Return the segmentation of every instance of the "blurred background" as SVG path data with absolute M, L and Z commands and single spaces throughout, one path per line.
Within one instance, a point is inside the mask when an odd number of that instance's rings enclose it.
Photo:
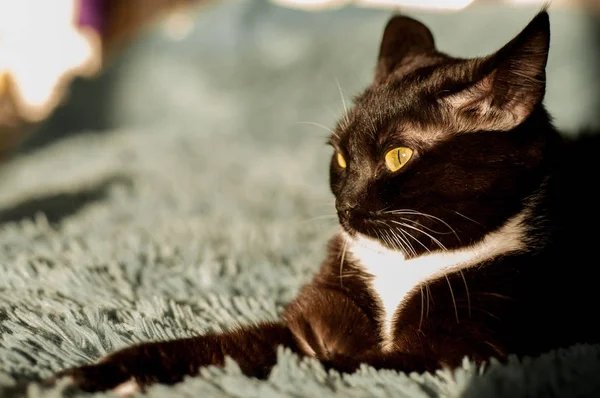
M 433 30 L 439 48 L 456 56 L 486 55 L 499 47 L 522 28 L 544 2 L 535 0 L 250 0 L 244 1 L 184 0 L 0 0 L 0 159 L 4 161 L 81 132 L 99 133 L 124 127 L 163 124 L 166 132 L 172 127 L 197 129 L 200 134 L 221 134 L 244 125 L 251 134 L 285 135 L 282 124 L 271 121 L 270 114 L 277 110 L 279 120 L 287 120 L 286 129 L 302 119 L 330 127 L 339 113 L 336 79 L 346 94 L 353 95 L 369 83 L 383 26 L 392 11 L 405 12 L 422 20 Z M 569 131 L 599 125 L 600 95 L 600 2 L 596 0 L 554 0 L 551 5 L 552 43 L 548 72 L 547 105 L 556 118 L 557 125 Z M 218 131 L 204 131 L 203 126 L 208 119 Z M 336 108 L 324 114 L 323 107 Z
M 441 50 L 457 57 L 484 56 L 497 50 L 516 35 L 542 7 L 542 1 L 449 0 L 0 0 L 0 397 L 6 374 L 30 379 L 50 377 L 54 371 L 97 359 L 113 349 L 141 341 L 177 337 L 276 317 L 323 259 L 326 240 L 339 228 L 327 179 L 331 151 L 325 144 L 330 129 L 349 103 L 372 79 L 383 30 L 392 13 L 400 11 L 418 19 L 430 27 Z M 600 132 L 600 5 L 598 1 L 553 0 L 550 9 L 551 47 L 547 73 L 547 105 L 558 126 L 570 135 L 588 127 Z M 543 376 L 510 374 L 506 384 L 492 373 L 491 384 L 510 394 L 509 383 L 523 383 L 531 397 L 530 381 L 551 380 L 542 397 L 572 376 L 596 375 L 578 353 L 576 370 L 551 357 L 551 366 L 534 366 Z M 293 367 L 285 365 L 272 390 L 263 389 L 258 384 L 231 382 L 230 373 L 221 380 L 241 391 L 257 386 L 257 397 L 267 391 L 291 391 L 292 396 L 325 396 L 341 381 L 315 374 L 325 393 L 308 392 L 313 388 L 303 369 L 294 380 Z M 368 378 L 378 386 L 371 395 L 382 395 L 381 378 L 365 373 L 365 381 L 352 382 L 338 396 L 354 396 Z M 451 388 L 433 380 L 422 394 L 447 396 Z M 412 396 L 412 388 L 396 395 Z M 409 383 L 404 376 L 397 385 Z
M 178 337 L 276 317 L 323 259 L 326 240 L 339 228 L 327 179 L 331 150 L 324 145 L 330 129 L 350 102 L 372 79 L 383 30 L 392 13 L 401 11 L 430 26 L 440 50 L 459 57 L 484 56 L 497 50 L 517 34 L 542 7 L 542 1 L 490 0 L 0 0 L 0 397 L 7 374 L 29 379 L 49 377 L 57 370 L 104 356 L 108 351 L 140 341 Z M 553 0 L 550 8 L 551 36 L 546 103 L 558 126 L 570 135 L 588 127 L 600 132 L 600 4 L 595 0 Z M 564 367 L 557 357 L 532 368 L 544 374 L 509 375 L 505 382 L 491 373 L 490 386 L 511 396 L 510 384 L 522 383 L 531 397 L 531 383 L 551 380 L 540 388 L 543 397 L 575 376 L 598 378 L 576 350 L 577 368 Z M 339 377 L 326 378 L 314 371 L 324 393 L 316 393 L 306 373 L 286 364 L 270 390 L 252 382 L 232 382 L 232 373 L 218 379 L 240 391 L 290 391 L 289 396 L 325 396 L 338 386 Z M 397 390 L 396 396 L 412 396 L 415 389 L 402 389 L 409 378 L 398 379 L 398 390 L 378 389 L 384 379 L 365 373 L 365 382 L 355 379 L 338 396 L 355 396 L 360 386 L 378 385 L 369 396 Z M 428 377 L 422 394 L 446 396 L 455 388 Z M 209 381 L 206 388 L 180 391 L 210 391 L 221 382 Z

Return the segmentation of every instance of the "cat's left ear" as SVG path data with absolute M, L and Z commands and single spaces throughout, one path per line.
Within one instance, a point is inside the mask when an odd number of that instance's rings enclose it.
M 546 83 L 546 75 L 545 70 L 548 57 L 550 37 L 549 15 L 544 9 L 513 39 L 501 49 L 489 57 L 474 61 L 472 77 L 474 82 L 459 92 L 446 97 L 446 101 L 461 115 L 468 117 L 473 125 L 482 130 L 508 130 L 514 128 L 526 119 L 544 98 Z
M 375 76 L 375 81 L 380 82 L 384 80 L 395 71 L 407 63 L 410 63 L 416 56 L 433 54 L 436 51 L 434 38 L 430 30 L 422 23 L 412 18 L 402 15 L 394 15 L 388 22 L 385 28 L 382 38 Z

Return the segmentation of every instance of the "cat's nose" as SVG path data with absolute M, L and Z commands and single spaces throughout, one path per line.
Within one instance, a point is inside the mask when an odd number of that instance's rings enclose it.
M 349 217 L 352 212 L 356 207 L 356 204 L 348 201 L 336 201 L 336 209 L 338 213 L 338 215 L 345 218 L 349 218 Z

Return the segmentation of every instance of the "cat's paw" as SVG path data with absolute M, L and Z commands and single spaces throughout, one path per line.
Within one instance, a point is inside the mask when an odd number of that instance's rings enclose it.
M 127 397 L 138 392 L 144 391 L 144 388 L 133 378 L 121 384 L 116 387 L 112 390 L 116 395 L 123 397 Z
M 134 376 L 128 372 L 126 368 L 114 362 L 105 362 L 96 364 L 73 368 L 65 370 L 57 374 L 54 379 L 60 379 L 67 378 L 69 386 L 88 392 L 95 392 L 112 390 L 119 395 L 126 396 L 142 390 L 142 389 Z

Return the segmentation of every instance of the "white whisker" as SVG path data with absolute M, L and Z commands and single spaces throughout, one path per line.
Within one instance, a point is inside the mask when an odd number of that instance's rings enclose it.
M 461 276 L 464 283 L 467 296 L 468 314 L 469 318 L 471 318 L 471 304 L 469 291 L 466 279 L 462 270 L 460 269 L 459 268 L 459 272 Z
M 304 121 L 298 121 L 300 122 L 296 122 L 296 124 L 304 124 L 316 126 L 326 130 L 339 139 L 340 138 L 339 135 L 334 132 L 334 130 L 322 124 L 314 122 Z
M 386 220 L 381 220 L 375 219 L 374 222 L 384 225 L 387 229 L 384 231 L 392 236 L 394 243 L 389 246 L 396 246 L 400 248 L 403 252 L 408 253 L 408 248 L 412 249 L 412 253 L 416 254 L 410 245 L 408 241 L 401 236 L 395 233 L 395 229 L 399 229 L 391 226 L 387 224 Z
M 458 311 L 455 298 L 451 284 L 451 283 L 446 273 L 445 272 L 444 276 L 448 284 L 452 300 L 454 306 L 456 321 L 457 319 L 457 323 L 459 323 L 459 320 Z
M 418 330 L 421 330 L 424 316 L 424 303 L 423 286 L 421 285 L 420 287 L 421 303 L 420 319 L 419 324 Z
M 430 291 L 429 284 L 426 282 L 424 282 L 425 287 L 427 295 L 427 303 L 426 314 L 426 318 L 430 317 L 429 316 L 430 302 L 430 300 L 433 301 L 433 298 Z
M 345 256 L 348 245 L 348 240 L 344 238 L 344 243 L 341 255 L 340 266 L 340 270 L 339 268 L 340 274 L 340 286 L 343 287 L 343 265 L 345 260 Z
M 370 123 L 372 128 L 372 132 L 371 132 L 370 136 L 374 141 L 377 134 L 377 128 L 375 123 L 373 119 L 370 115 L 367 115 L 367 117 Z
M 407 236 L 411 238 L 413 237 L 408 233 L 400 228 L 398 228 L 398 231 L 404 238 L 405 236 L 404 240 L 407 244 L 410 250 L 412 256 L 416 257 L 417 255 L 417 253 L 414 247 L 410 241 L 411 240 L 406 239 Z
M 461 213 L 457 211 L 453 210 L 454 213 L 470 221 L 483 227 L 484 227 L 484 225 L 469 217 L 468 217 Z
M 427 252 L 431 252 L 431 250 L 424 244 L 418 239 L 408 232 L 407 231 L 403 231 L 405 232 L 407 236 L 411 238 L 422 246 Z
M 397 224 L 414 230 L 423 234 L 427 236 L 443 250 L 447 250 L 447 248 L 436 238 L 430 234 L 418 228 L 408 224 L 399 222 L 394 220 L 389 220 L 392 222 Z
M 337 76 L 335 79 L 337 87 L 340 94 L 343 106 L 344 112 L 344 116 L 346 124 L 345 128 L 346 127 L 349 126 L 350 122 L 349 117 L 348 110 L 344 96 L 339 82 L 337 78 Z
M 385 214 L 402 215 L 417 215 L 432 219 L 441 223 L 447 227 L 456 237 L 460 241 L 459 237 L 455 230 L 446 222 L 440 218 L 432 215 L 414 210 L 408 209 L 402 209 L 398 210 L 393 210 L 384 212 Z
M 417 256 L 417 253 L 414 247 L 410 242 L 408 239 L 406 239 L 407 236 L 414 239 L 409 233 L 398 227 L 395 227 L 394 230 L 398 231 L 402 236 L 403 237 L 403 241 L 406 242 L 406 243 L 410 250 L 410 254 L 413 256 Z
M 421 228 L 422 228 L 436 234 L 443 235 L 452 234 L 452 232 L 451 231 L 447 232 L 438 231 L 428 227 L 414 220 L 404 217 L 399 217 L 401 220 L 415 224 Z

